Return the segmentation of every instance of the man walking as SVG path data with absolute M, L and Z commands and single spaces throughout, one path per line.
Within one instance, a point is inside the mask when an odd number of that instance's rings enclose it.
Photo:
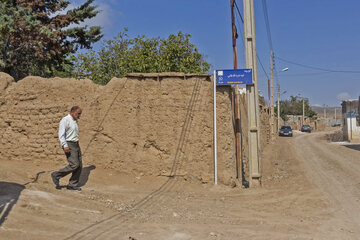
M 60 189 L 59 179 L 71 173 L 72 175 L 67 186 L 67 190 L 74 190 L 81 191 L 81 188 L 76 185 L 78 185 L 81 172 L 82 168 L 82 159 L 81 150 L 79 144 L 79 131 L 77 121 L 80 117 L 82 112 L 81 108 L 79 106 L 75 106 L 71 108 L 70 113 L 66 116 L 60 121 L 58 135 L 60 142 L 61 146 L 63 149 L 69 164 L 66 167 L 52 173 L 51 176 L 54 183 L 57 189 Z

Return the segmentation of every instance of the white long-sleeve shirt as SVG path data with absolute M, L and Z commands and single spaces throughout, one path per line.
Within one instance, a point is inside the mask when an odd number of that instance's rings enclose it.
M 60 142 L 62 148 L 68 147 L 67 141 L 76 142 L 79 140 L 79 131 L 77 121 L 73 119 L 71 115 L 69 113 L 67 116 L 63 117 L 59 124 L 59 128 L 58 135 Z

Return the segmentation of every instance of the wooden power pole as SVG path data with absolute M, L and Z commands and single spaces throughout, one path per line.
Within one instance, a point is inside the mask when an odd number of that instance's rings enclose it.
M 302 97 L 302 125 L 306 124 L 305 123 L 305 110 L 304 97 Z
M 241 138 L 240 119 L 239 98 L 239 88 L 237 83 L 235 86 L 235 95 L 234 99 L 235 103 L 234 105 L 235 111 L 235 122 L 236 128 L 235 126 L 236 136 L 236 171 L 237 177 L 238 179 L 242 179 L 242 171 L 241 156 L 242 152 L 241 147 Z M 234 4 L 234 0 L 230 0 L 231 8 L 231 14 L 232 34 L 233 56 L 234 69 L 237 69 L 237 49 L 236 40 L 237 36 L 235 24 Z
M 232 33 L 232 37 L 233 55 L 233 61 L 234 69 L 237 69 L 237 49 L 236 40 L 237 36 L 235 22 L 234 5 L 235 0 L 230 0 L 231 6 L 231 15 Z M 238 86 L 237 83 L 236 86 Z
M 324 104 L 324 119 L 326 119 L 326 104 Z
M 278 82 L 277 84 L 277 131 L 279 131 L 280 127 L 280 87 Z
M 274 78 L 273 80 L 274 74 L 273 75 L 274 71 L 273 60 L 274 59 L 273 55 L 273 51 L 271 49 L 270 56 L 271 77 L 270 86 L 270 120 L 271 134 L 271 138 L 273 139 L 275 135 L 275 129 L 274 124 L 275 126 L 274 111 Z
M 258 97 L 258 87 L 257 64 L 256 42 L 255 29 L 254 6 L 253 0 L 243 0 L 244 22 L 245 53 L 245 67 L 253 70 L 253 84 L 247 86 L 248 118 L 249 157 L 250 173 L 250 187 L 257 186 L 261 184 L 261 171 L 262 166 L 261 161 L 260 128 L 259 102 Z

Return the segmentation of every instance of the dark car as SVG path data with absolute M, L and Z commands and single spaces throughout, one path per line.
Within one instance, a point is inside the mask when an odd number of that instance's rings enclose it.
M 291 127 L 289 126 L 281 126 L 279 133 L 279 136 L 288 136 L 292 137 L 293 136 L 293 132 Z
M 303 125 L 301 128 L 301 132 L 306 132 L 311 133 L 312 129 L 309 125 Z

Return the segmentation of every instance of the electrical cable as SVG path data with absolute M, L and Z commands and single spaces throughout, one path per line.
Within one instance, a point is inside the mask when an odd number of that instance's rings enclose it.
M 270 79 L 258 55 L 259 54 L 256 54 L 257 56 L 258 61 L 268 81 Z M 236 8 L 242 22 L 243 24 L 244 22 L 244 21 L 240 11 L 237 5 L 236 1 L 234 1 L 234 4 Z M 238 23 L 239 24 L 239 28 L 242 34 L 241 28 L 241 25 Z M 241 38 L 243 42 L 245 48 L 245 42 L 244 44 L 243 38 Z
M 261 68 L 262 68 L 264 73 L 265 73 L 267 80 L 269 80 L 270 79 L 266 71 L 265 70 L 263 65 L 258 55 L 257 54 L 257 58 L 260 64 Z
M 242 49 L 244 53 L 245 51 L 245 44 L 243 36 L 244 36 L 243 32 L 241 28 L 241 24 L 238 18 L 235 17 L 235 18 L 237 21 L 239 28 L 239 29 L 241 36 L 240 38 L 242 42 Z M 239 14 L 241 20 L 243 21 L 241 14 Z M 234 3 L 236 4 L 235 1 Z
M 147 207 L 151 207 L 155 202 L 164 201 L 161 197 L 164 196 L 164 193 L 173 189 L 176 183 L 177 182 L 172 181 L 182 167 L 184 160 L 184 156 L 182 156 L 185 151 L 186 145 L 189 145 L 188 141 L 189 133 L 191 133 L 191 129 L 194 111 L 196 110 L 196 107 L 199 102 L 202 88 L 202 83 L 198 78 L 194 85 L 191 97 L 187 109 L 184 121 L 182 125 L 178 144 L 173 161 L 172 166 L 168 180 L 161 185 L 160 187 L 148 194 L 146 196 L 132 204 L 129 209 L 125 209 L 115 214 L 100 221 L 98 221 L 74 233 L 63 240 L 88 239 L 98 239 L 102 235 L 108 234 L 115 231 L 115 235 L 119 227 L 128 221 L 127 214 L 132 211 L 138 211 Z M 112 105 L 119 94 L 119 92 L 112 103 Z
M 239 9 L 237 4 L 235 0 L 234 3 L 234 4 L 238 12 L 241 19 L 242 23 L 244 23 L 244 21 Z
M 272 39 L 271 35 L 270 26 L 268 15 L 268 11 L 267 7 L 266 0 L 262 0 L 263 9 L 264 17 L 267 33 L 268 41 L 270 49 L 273 50 L 273 46 Z
M 350 71 L 342 70 L 336 70 L 323 68 L 307 65 L 298 63 L 291 61 L 278 57 L 275 57 L 281 61 L 295 65 L 301 66 L 301 67 L 313 69 L 322 71 L 327 72 L 344 73 L 360 73 L 360 71 L 354 71 L 348 70 Z
M 314 73 L 308 72 L 310 73 L 296 74 L 286 74 L 286 76 L 292 76 L 296 77 L 297 76 L 313 76 L 320 75 L 331 74 L 331 72 L 312 72 Z M 275 74 L 275 71 L 274 72 Z
M 271 35 L 270 24 L 268 14 L 268 10 L 266 2 L 266 0 L 262 0 L 263 9 L 264 17 L 267 33 L 268 40 L 269 46 L 271 51 L 275 54 L 273 48 L 272 36 Z M 276 71 L 274 71 L 274 73 L 277 84 L 279 84 L 279 81 L 278 76 Z M 273 56 L 273 58 L 271 60 L 273 64 L 273 68 L 276 69 L 275 66 L 276 66 L 274 54 Z
M 275 81 L 276 79 L 276 84 L 279 84 L 278 72 L 276 71 L 274 71 Z M 275 54 L 273 51 L 273 59 L 272 57 L 273 64 L 273 68 L 276 69 Z

